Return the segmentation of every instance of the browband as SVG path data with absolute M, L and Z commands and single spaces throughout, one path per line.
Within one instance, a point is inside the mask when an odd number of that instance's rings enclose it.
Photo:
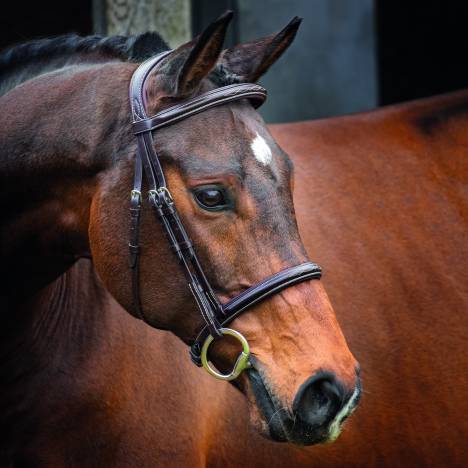
M 139 256 L 140 252 L 139 235 L 142 178 L 144 172 L 149 186 L 148 196 L 157 218 L 161 221 L 172 248 L 181 263 L 188 282 L 188 286 L 206 324 L 193 341 L 190 352 L 193 363 L 202 366 L 201 351 L 203 342 L 210 336 L 217 338 L 227 331 L 223 327 L 247 309 L 286 288 L 307 280 L 321 278 L 321 269 L 317 264 L 310 262 L 288 268 L 273 275 L 246 290 L 226 303 L 221 304 L 208 281 L 177 211 L 165 179 L 163 170 L 153 144 L 153 131 L 214 107 L 242 99 L 248 99 L 256 109 L 266 100 L 266 90 L 259 85 L 248 83 L 233 84 L 214 89 L 198 96 L 167 108 L 150 117 L 146 114 L 146 80 L 155 67 L 173 51 L 166 51 L 141 64 L 134 73 L 130 86 L 130 100 L 132 112 L 132 127 L 137 139 L 137 152 L 135 162 L 134 186 L 131 195 L 131 219 L 129 248 L 134 306 L 141 319 L 150 324 L 141 306 L 139 290 Z
M 133 129 L 135 134 L 155 130 L 165 126 L 173 124 L 186 118 L 214 107 L 247 97 L 255 108 L 259 107 L 266 99 L 266 90 L 259 85 L 246 83 L 240 83 L 226 86 L 209 91 L 185 102 L 168 108 L 151 117 L 140 120 L 133 123 Z

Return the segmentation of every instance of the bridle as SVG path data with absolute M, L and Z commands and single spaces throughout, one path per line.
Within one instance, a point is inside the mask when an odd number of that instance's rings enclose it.
M 137 139 L 137 149 L 135 162 L 134 186 L 131 194 L 130 261 L 134 306 L 140 318 L 151 325 L 147 319 L 141 306 L 139 287 L 139 257 L 140 253 L 139 230 L 142 195 L 141 194 L 143 171 L 149 188 L 148 198 L 155 214 L 163 226 L 173 250 L 183 268 L 188 284 L 205 324 L 193 341 L 190 352 L 192 360 L 199 367 L 203 366 L 211 375 L 223 380 L 234 380 L 245 369 L 250 366 L 249 359 L 249 345 L 241 333 L 225 327 L 247 309 L 264 300 L 277 292 L 306 280 L 321 278 L 321 268 L 315 263 L 307 262 L 281 271 L 250 287 L 226 303 L 221 304 L 214 292 L 201 266 L 190 239 L 182 223 L 167 185 L 163 170 L 153 144 L 153 131 L 172 124 L 213 107 L 241 99 L 248 99 L 256 109 L 266 100 L 266 90 L 259 85 L 247 83 L 227 85 L 210 91 L 161 111 L 149 118 L 146 113 L 146 82 L 149 75 L 171 51 L 165 51 L 151 58 L 140 65 L 133 74 L 130 86 L 130 99 L 134 133 Z M 239 340 L 243 348 L 230 374 L 222 374 L 212 367 L 208 359 L 208 350 L 211 343 L 224 335 L 230 335 Z

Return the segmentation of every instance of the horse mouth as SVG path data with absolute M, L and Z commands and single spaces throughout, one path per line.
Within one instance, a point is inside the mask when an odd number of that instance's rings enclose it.
M 247 371 L 248 378 L 259 410 L 267 424 L 269 438 L 278 442 L 287 442 L 302 446 L 329 443 L 334 442 L 340 434 L 343 423 L 351 414 L 357 405 L 360 398 L 360 387 L 357 387 L 355 391 L 348 401 L 345 408 L 339 413 L 330 425 L 322 426 L 324 425 L 314 426 L 306 423 L 294 415 L 291 410 L 284 406 L 280 402 L 269 389 L 264 379 L 258 370 L 252 368 Z
M 277 409 L 277 405 L 275 404 L 269 391 L 268 391 L 260 374 L 256 369 L 252 368 L 247 371 L 248 378 L 250 382 L 252 391 L 254 395 L 257 405 L 263 417 L 267 423 L 269 434 L 272 440 L 279 442 L 284 442 L 288 441 L 287 432 L 283 422 L 283 416 L 281 416 L 281 409 Z

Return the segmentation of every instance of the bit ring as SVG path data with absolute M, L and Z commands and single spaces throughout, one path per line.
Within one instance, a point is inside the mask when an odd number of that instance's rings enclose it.
M 229 328 L 221 328 L 220 331 L 222 335 L 228 335 L 237 339 L 241 344 L 243 348 L 236 361 L 232 370 L 229 374 L 223 374 L 211 365 L 207 355 L 209 347 L 214 340 L 214 336 L 209 335 L 204 342 L 201 351 L 201 359 L 202 365 L 209 374 L 218 379 L 228 381 L 236 379 L 245 369 L 251 367 L 251 363 L 249 362 L 250 352 L 249 344 L 244 336 L 237 331 Z

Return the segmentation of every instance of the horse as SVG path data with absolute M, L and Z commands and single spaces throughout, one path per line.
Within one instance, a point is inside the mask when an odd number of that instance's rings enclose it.
M 130 316 L 107 291 L 89 259 L 76 260 L 54 283 L 55 293 L 41 292 L 33 304 L 46 320 L 26 342 L 16 338 L 17 361 L 2 374 L 2 381 L 16 386 L 17 395 L 8 395 L 3 385 L 2 415 L 6 414 L 5 395 L 22 403 L 16 410 L 14 424 L 2 427 L 2 465 L 23 464 L 101 466 L 312 466 L 462 466 L 466 465 L 465 380 L 466 361 L 467 253 L 465 129 L 468 109 L 468 91 L 395 106 L 362 114 L 308 122 L 269 126 L 270 132 L 291 157 L 295 165 L 294 196 L 299 228 L 305 246 L 325 268 L 324 282 L 350 346 L 362 365 L 364 392 L 362 404 L 334 445 L 303 447 L 267 441 L 253 428 L 248 401 L 234 386 L 215 380 L 183 358 L 187 346 L 172 334 L 150 328 Z M 95 50 L 78 57 L 69 50 L 53 60 L 85 62 L 91 54 L 109 60 L 112 47 L 107 43 L 105 51 Z M 23 370 L 27 359 L 33 371 L 39 362 L 46 374 L 33 376 Z M 22 328 L 17 315 L 9 324 L 8 340 Z M 114 39 L 123 55 L 133 56 L 134 49 Z M 74 311 L 74 315 L 48 316 L 56 307 Z M 64 328 L 75 332 L 60 339 Z
M 317 466 L 324 467 L 465 467 L 468 459 L 466 444 L 468 425 L 463 416 L 468 409 L 466 397 L 468 356 L 466 339 L 468 299 L 468 204 L 466 187 L 468 179 L 468 89 L 457 92 L 391 106 L 355 115 L 268 126 L 274 138 L 291 157 L 296 168 L 294 196 L 299 229 L 307 250 L 314 253 L 324 267 L 326 288 L 351 348 L 361 364 L 364 392 L 360 408 L 346 425 L 340 438 L 333 444 L 310 447 L 279 446 L 261 439 L 250 427 L 247 407 L 241 396 L 228 387 L 214 417 L 221 421 L 215 446 L 208 449 L 208 466 L 297 467 Z M 220 393 L 212 389 L 212 399 Z
M 320 447 L 305 447 L 299 451 L 290 446 L 276 449 L 262 442 L 252 432 L 230 444 L 228 454 L 235 453 L 240 466 L 405 467 L 464 467 L 468 459 L 466 444 L 468 425 L 464 417 L 468 409 L 466 396 L 468 359 L 466 333 L 468 322 L 468 194 L 466 189 L 468 180 L 468 89 L 456 92 L 387 107 L 359 114 L 303 122 L 271 125 L 270 130 L 275 139 L 291 157 L 296 169 L 294 197 L 299 228 L 306 247 L 325 268 L 324 282 L 350 346 L 361 364 L 364 392 L 360 408 L 350 420 L 336 443 Z M 225 419 L 225 444 L 248 427 L 247 410 L 240 419 L 241 398 L 233 392 L 226 396 L 222 409 Z M 214 466 L 230 465 L 228 456 Z
M 299 229 L 307 250 L 314 253 L 324 267 L 326 288 L 351 348 L 361 364 L 364 392 L 360 408 L 346 425 L 340 438 L 332 445 L 308 447 L 280 446 L 262 439 L 250 428 L 248 410 L 240 394 L 228 386 L 214 417 L 221 421 L 215 446 L 207 450 L 208 466 L 297 467 L 317 466 L 326 467 L 461 467 L 466 466 L 468 425 L 463 417 L 468 408 L 466 398 L 468 358 L 465 333 L 468 323 L 468 272 L 466 266 L 468 255 L 468 208 L 466 186 L 468 179 L 468 135 L 468 89 L 456 92 L 392 106 L 354 115 L 294 123 L 269 125 L 269 129 L 277 142 L 291 157 L 296 167 L 294 197 Z M 213 390 L 212 399 L 220 392 Z
M 299 228 L 307 250 L 315 253 L 325 272 L 324 281 L 340 322 L 351 348 L 361 364 L 364 392 L 360 408 L 349 421 L 336 444 L 295 450 L 266 448 L 253 434 L 246 435 L 238 455 L 241 465 L 259 453 L 259 458 L 250 466 L 393 467 L 397 466 L 464 467 L 468 459 L 466 444 L 468 425 L 463 415 L 468 411 L 466 396 L 468 356 L 465 330 L 468 324 L 468 204 L 466 187 L 468 179 L 468 90 L 391 106 L 355 115 L 269 126 L 273 137 L 292 158 L 296 169 L 294 197 Z M 244 411 L 244 427 L 239 421 L 240 398 L 233 394 L 227 397 L 222 409 L 231 408 L 225 431 L 226 443 L 231 438 L 233 422 L 239 423 L 238 432 L 244 431 L 248 420 Z
M 302 237 L 308 250 L 315 253 L 328 273 L 324 279 L 339 320 L 352 349 L 361 363 L 365 390 L 362 407 L 351 420 L 338 444 L 320 451 L 311 459 L 320 466 L 340 466 L 343 459 L 347 466 L 466 466 L 468 455 L 465 442 L 468 434 L 468 425 L 462 416 L 468 409 L 466 398 L 468 356 L 465 332 L 468 324 L 468 193 L 466 189 L 468 180 L 468 91 L 462 91 L 396 105 L 356 115 L 274 126 L 270 129 L 276 140 L 292 156 L 296 169 L 295 203 Z
M 316 280 L 297 282 L 233 318 L 231 326 L 250 348 L 245 370 L 228 387 L 192 364 L 185 349 L 207 324 L 213 327 L 208 361 L 224 372 L 239 354 L 236 341 L 212 335 L 224 330 L 199 312 L 259 290 L 309 260 L 299 235 L 292 201 L 293 167 L 286 153 L 276 144 L 260 116 L 247 99 L 220 105 L 158 130 L 151 147 L 161 160 L 169 187 L 157 194 L 166 196 L 161 218 L 177 206 L 213 292 L 199 308 L 193 299 L 202 297 L 190 289 L 161 224 L 155 223 L 150 211 L 151 191 L 141 210 L 138 305 L 135 298 L 129 261 L 129 212 L 136 190 L 131 190 L 137 144 L 130 117 L 129 84 L 154 39 L 147 35 L 129 38 L 62 38 L 29 43 L 9 50 L 0 57 L 1 82 L 1 117 L 2 255 L 0 375 L 2 379 L 0 437 L 1 466 L 203 466 L 224 459 L 227 446 L 222 435 L 224 395 L 234 390 L 243 394 L 252 428 L 267 438 L 301 446 L 334 441 L 359 401 L 361 390 L 358 363 L 348 347 L 322 283 Z M 256 81 L 279 58 L 293 40 L 300 22 L 296 17 L 279 33 L 223 51 L 222 45 L 231 14 L 227 12 L 214 22 L 197 38 L 166 54 L 146 78 L 145 111 L 157 115 L 228 87 Z M 195 257 L 189 240 L 171 244 L 180 259 L 183 251 Z M 150 47 L 151 56 L 168 48 L 158 40 L 158 51 Z

